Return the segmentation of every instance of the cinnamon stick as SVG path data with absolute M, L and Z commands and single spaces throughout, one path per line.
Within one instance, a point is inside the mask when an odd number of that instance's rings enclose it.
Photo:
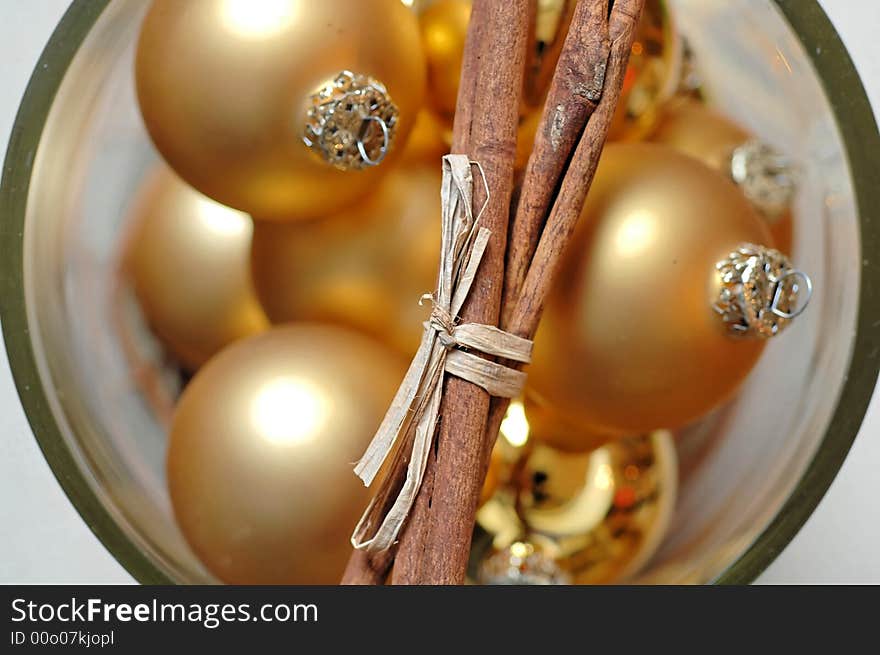
M 481 165 L 490 193 L 480 224 L 491 231 L 491 238 L 467 302 L 461 312 L 461 321 L 497 325 L 499 320 L 519 110 L 524 77 L 531 0 L 473 0 L 472 18 L 483 32 L 469 32 L 463 76 L 475 75 L 474 94 L 470 112 L 461 119 L 471 125 L 457 125 L 453 132 L 460 139 L 452 144 L 452 152 L 466 154 Z M 481 469 L 490 397 L 483 389 L 459 378 L 449 376 L 440 409 L 440 428 L 422 485 L 399 544 L 391 580 L 396 584 L 461 584 L 464 580 L 477 501 L 482 484 Z M 473 206 L 482 207 L 486 199 L 481 185 L 475 185 Z
M 479 86 L 486 71 L 482 70 L 481 62 L 493 54 L 489 49 L 497 33 L 505 37 L 514 21 L 528 20 L 529 13 L 534 13 L 533 7 L 528 7 L 536 0 L 520 0 L 508 4 L 507 0 L 476 0 L 473 5 L 463 55 L 463 61 L 453 131 L 452 152 L 471 154 L 472 159 L 477 157 L 471 147 L 476 111 L 492 112 L 492 116 L 485 116 L 481 122 L 483 126 L 494 120 L 501 122 L 502 117 L 496 116 L 489 102 L 488 88 Z M 493 323 L 497 322 L 500 299 L 487 294 L 486 271 L 501 278 L 505 243 L 498 243 L 499 238 L 506 239 L 507 230 L 505 225 L 500 231 L 496 230 L 484 259 L 482 270 L 463 313 L 483 314 L 483 304 Z M 393 563 L 395 548 L 384 553 L 371 554 L 355 550 L 351 556 L 342 580 L 342 584 L 383 584 Z M 389 479 L 400 485 L 406 473 L 406 459 L 397 458 L 388 472 Z M 515 82 L 518 88 L 506 104 L 518 103 L 523 72 L 512 71 L 506 79 L 509 85 Z M 430 461 L 422 485 L 422 489 L 433 487 L 435 468 Z M 486 397 L 476 403 L 485 405 L 482 421 L 484 427 L 489 398 L 478 388 L 458 380 L 456 381 Z M 495 204 L 493 218 L 497 220 L 497 210 L 503 200 L 503 185 L 500 189 L 491 188 Z M 485 199 L 481 184 L 476 184 L 473 206 L 481 206 Z M 484 171 L 488 177 L 491 170 L 497 178 L 499 171 L 480 159 Z M 515 150 L 515 119 L 510 123 L 514 134 L 510 154 Z M 488 227 L 489 206 L 481 220 Z M 487 290 L 502 288 L 499 283 L 491 286 Z M 483 98 L 478 107 L 477 99 L 481 93 Z M 497 68 L 505 67 L 495 62 Z M 523 15 L 523 6 L 528 13 Z M 477 456 L 477 466 L 481 457 Z M 441 426 L 443 413 L 441 409 Z
M 505 286 L 503 302 L 513 308 L 502 319 L 502 328 L 530 339 L 537 327 L 546 298 L 589 189 L 617 102 L 643 0 L 615 0 L 608 22 L 610 46 L 601 101 L 596 108 L 585 104 L 578 110 L 587 124 L 572 157 L 569 151 L 577 138 L 571 125 L 563 140 L 569 146 L 550 148 L 551 155 L 533 154 L 535 183 L 555 190 L 560 173 L 568 166 L 545 225 L 546 210 L 528 209 L 514 218 L 514 230 L 542 235 L 535 248 L 533 239 L 512 242 L 508 262 L 519 259 L 530 262 L 524 273 Z M 444 400 L 444 421 L 420 494 L 401 543 L 393 581 L 403 583 L 460 583 L 463 579 L 478 495 L 507 402 L 492 398 L 489 418 L 481 409 L 489 404 L 483 392 L 463 381 L 451 377 Z M 497 105 L 480 64 L 491 51 L 492 43 L 482 43 L 471 36 L 487 39 L 498 32 L 492 25 L 489 0 L 475 2 L 456 119 L 454 146 L 485 162 L 491 158 L 493 175 L 497 177 L 499 165 L 506 162 L 507 146 L 493 148 L 485 134 L 498 134 L 497 125 L 485 119 Z M 357 551 L 350 560 L 344 583 L 382 583 L 395 557 L 391 552 L 370 556 Z M 550 134 L 554 113 L 546 109 L 539 133 Z M 463 439 L 463 435 L 482 422 L 487 427 L 482 437 Z M 591 46 L 591 64 L 580 69 L 596 72 L 595 58 L 602 56 L 599 46 Z M 471 305 L 492 309 L 489 296 L 482 294 Z M 597 5 L 608 7 L 605 0 L 579 0 L 598 14 Z M 470 304 L 462 313 L 465 320 L 486 321 L 468 314 Z M 566 71 L 561 63 L 557 73 L 563 81 Z M 490 7 L 499 12 L 522 7 Z M 501 186 L 505 198 L 509 199 L 509 186 Z M 494 216 L 494 222 L 502 222 L 503 214 Z M 446 406 L 456 408 L 454 413 L 445 412 Z M 553 201 L 552 192 L 543 202 Z
M 505 310 L 501 326 L 504 330 L 530 339 L 534 337 L 550 290 L 558 272 L 566 247 L 572 236 L 594 176 L 617 105 L 638 23 L 645 0 L 615 0 L 608 22 L 610 49 L 601 100 L 588 121 L 569 164 L 538 243 L 520 283 L 516 276 L 506 285 L 504 302 L 511 308 Z M 487 428 L 486 449 L 483 454 L 482 471 L 487 470 L 493 444 L 509 404 L 507 399 L 493 398 Z M 524 210 L 521 216 L 518 211 L 513 228 L 530 235 L 540 229 L 540 211 L 532 213 Z M 526 258 L 526 254 L 515 249 L 515 243 L 522 252 L 529 244 L 512 241 L 510 259 L 515 257 Z M 547 167 L 537 181 L 552 185 L 553 167 Z M 539 132 L 546 128 L 547 111 Z
M 556 72 L 551 81 L 539 128 L 536 132 L 533 149 L 528 161 L 514 219 L 511 227 L 503 296 L 503 324 L 509 320 L 513 305 L 512 300 L 518 296 L 561 176 L 571 154 L 602 94 L 610 47 L 608 27 L 608 0 L 582 0 L 575 5 L 570 28 L 560 52 Z

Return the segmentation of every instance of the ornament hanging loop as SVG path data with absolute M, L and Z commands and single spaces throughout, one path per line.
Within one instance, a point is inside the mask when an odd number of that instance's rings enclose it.
M 390 144 L 390 131 L 386 122 L 380 116 L 371 115 L 364 117 L 361 132 L 357 139 L 357 149 L 364 163 L 368 166 L 378 166 L 385 158 L 388 152 Z M 382 132 L 383 144 L 379 147 L 378 154 L 375 158 L 371 158 L 366 149 L 364 139 L 370 129 L 372 123 L 378 124 Z
M 809 303 L 812 296 L 813 290 L 812 280 L 807 274 L 799 270 L 790 270 L 777 280 L 772 301 L 770 308 L 771 312 L 776 316 L 783 319 L 793 319 L 800 315 L 806 308 Z M 790 278 L 793 278 L 791 289 L 792 293 L 799 297 L 800 302 L 796 308 L 792 311 L 786 311 L 779 308 L 779 306 L 784 297 L 785 289 L 785 281 Z M 800 297 L 801 291 L 801 282 L 803 285 L 803 298 Z

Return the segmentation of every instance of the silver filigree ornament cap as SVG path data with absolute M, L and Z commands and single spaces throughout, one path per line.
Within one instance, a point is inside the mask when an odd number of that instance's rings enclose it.
M 790 159 L 767 144 L 758 140 L 749 140 L 734 149 L 731 154 L 729 174 L 731 178 L 741 189 L 753 206 L 772 222 L 782 216 L 791 206 L 795 196 L 801 172 Z
M 786 256 L 777 250 L 754 244 L 747 243 L 741 245 L 715 266 L 720 281 L 718 297 L 713 308 L 721 317 L 731 336 L 761 338 L 770 338 L 782 331 L 790 322 L 804 311 L 812 295 L 812 281 L 806 273 L 793 268 Z
M 359 170 L 380 164 L 392 147 L 398 126 L 399 110 L 390 97 L 384 84 L 374 78 L 349 71 L 342 71 L 309 97 L 303 141 L 312 151 L 327 163 L 343 171 Z
M 533 544 L 526 542 L 516 542 L 490 556 L 481 565 L 479 573 L 479 583 L 487 585 L 561 585 L 571 584 L 571 579 L 552 558 L 536 549 Z

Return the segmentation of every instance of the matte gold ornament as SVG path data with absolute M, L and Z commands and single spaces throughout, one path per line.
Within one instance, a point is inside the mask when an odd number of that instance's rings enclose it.
M 532 431 L 534 439 L 518 464 L 516 477 L 478 512 L 478 524 L 493 537 L 492 547 L 501 553 L 487 557 L 480 571 L 481 581 L 494 584 L 598 584 L 625 582 L 633 578 L 656 551 L 667 532 L 674 507 L 678 483 L 676 454 L 671 434 L 662 430 L 646 436 L 623 438 L 589 453 L 572 453 L 556 450 L 542 443 L 540 435 Z
M 693 98 L 677 98 L 666 107 L 657 128 L 649 140 L 673 147 L 702 161 L 734 181 L 769 225 L 777 249 L 785 253 L 791 252 L 793 229 L 791 208 L 797 188 L 797 171 L 792 162 L 766 144 L 758 141 L 744 128 Z
M 666 2 L 662 0 L 646 0 L 633 46 L 616 112 L 607 138 L 612 141 L 637 141 L 643 139 L 652 129 L 659 117 L 664 104 L 676 92 L 681 74 L 683 51 L 681 39 L 677 34 Z
M 560 278 L 537 334 L 527 390 L 529 401 L 563 424 L 579 426 L 581 430 L 540 432 L 553 446 L 576 451 L 594 446 L 596 441 L 583 435 L 641 434 L 661 426 L 673 429 L 694 420 L 730 397 L 752 368 L 763 350 L 764 340 L 731 338 L 725 323 L 714 309 L 723 284 L 716 266 L 743 243 L 770 244 L 772 240 L 766 226 L 736 187 L 699 161 L 666 147 L 652 144 L 612 144 L 606 147 L 585 206 L 580 226 L 564 260 Z
M 342 328 L 316 324 L 300 324 L 273 329 L 227 348 L 198 372 L 182 394 L 171 427 L 167 463 L 168 481 L 175 518 L 192 548 L 209 570 L 222 581 L 235 584 L 336 584 L 350 553 L 349 534 L 370 494 L 351 472 L 351 463 L 357 459 L 379 424 L 405 369 L 402 361 L 372 340 Z
M 162 164 L 152 173 L 136 198 L 129 221 L 122 256 L 123 271 L 132 286 L 146 320 L 174 356 L 190 371 L 195 370 L 222 348 L 236 340 L 260 332 L 268 327 L 268 321 L 254 293 L 249 266 L 249 256 L 253 226 L 249 216 L 219 204 L 192 189 Z
M 321 216 L 356 200 L 373 188 L 389 165 L 372 166 L 402 147 L 424 98 L 425 69 L 416 16 L 398 0 L 327 0 L 312 3 L 301 0 L 200 0 L 196 2 L 153 0 L 145 18 L 137 48 L 135 73 L 139 103 L 149 134 L 166 160 L 188 182 L 210 197 L 262 219 L 291 220 Z
M 319 320 L 350 326 L 387 342 L 404 354 L 413 355 L 431 309 L 418 303 L 421 296 L 435 289 L 440 245 L 440 167 L 435 159 L 427 163 L 412 163 L 395 169 L 382 182 L 375 193 L 356 206 L 320 221 L 285 224 L 258 223 L 255 227 L 252 251 L 252 270 L 258 296 L 270 319 L 276 323 L 298 320 Z

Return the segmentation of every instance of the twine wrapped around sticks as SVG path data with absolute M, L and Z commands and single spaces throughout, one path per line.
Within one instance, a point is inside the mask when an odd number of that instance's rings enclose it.
M 421 485 L 437 422 L 442 395 L 444 372 L 464 379 L 483 388 L 492 396 L 511 398 L 520 394 L 525 380 L 525 373 L 477 356 L 474 351 L 522 363 L 530 362 L 532 342 L 489 325 L 473 323 L 456 324 L 456 319 L 467 297 L 490 237 L 490 230 L 479 226 L 480 211 L 474 218 L 472 207 L 473 187 L 472 166 L 478 167 L 485 185 L 481 167 L 464 155 L 445 155 L 443 159 L 441 194 L 442 212 L 442 235 L 440 269 L 436 293 L 427 296 L 433 307 L 418 350 L 376 434 L 354 470 L 367 486 L 371 485 L 386 459 L 397 448 L 397 457 L 408 457 L 406 478 L 389 510 L 379 499 L 393 492 L 386 480 L 354 530 L 351 541 L 354 547 L 372 552 L 385 551 L 393 545 L 407 517 Z

